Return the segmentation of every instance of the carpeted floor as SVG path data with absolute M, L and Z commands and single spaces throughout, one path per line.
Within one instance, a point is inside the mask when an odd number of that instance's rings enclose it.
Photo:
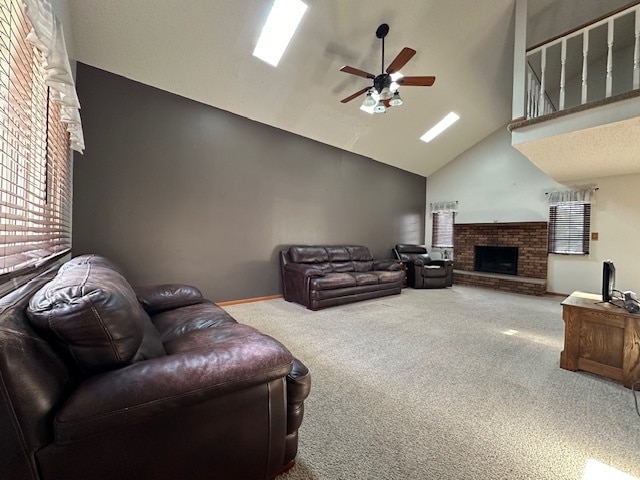
M 547 479 L 596 480 L 640 479 L 640 417 L 636 414 L 632 392 L 615 382 L 581 372 L 569 372 L 559 368 L 559 355 L 563 348 L 562 297 L 534 297 L 456 285 L 452 289 L 430 290 L 405 289 L 398 295 L 314 312 L 280 299 L 225 307 L 239 322 L 249 324 L 280 340 L 311 369 L 312 391 L 305 404 L 305 417 L 301 430 L 297 465 L 280 480 L 334 479 Z

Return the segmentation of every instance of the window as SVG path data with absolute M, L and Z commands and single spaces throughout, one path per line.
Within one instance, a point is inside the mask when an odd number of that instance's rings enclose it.
M 588 254 L 589 252 L 591 203 L 569 202 L 561 202 L 550 206 L 548 248 L 548 253 L 567 254 Z
M 441 248 L 453 248 L 453 239 L 455 212 L 453 211 L 449 211 L 445 212 L 432 212 L 432 247 Z
M 45 61 L 41 53 L 26 39 L 32 27 L 23 10 L 21 0 L 8 0 L 0 4 L 0 281 L 22 274 L 70 250 L 71 242 L 71 187 L 69 134 L 63 122 L 60 104 L 51 100 L 55 93 L 45 83 Z

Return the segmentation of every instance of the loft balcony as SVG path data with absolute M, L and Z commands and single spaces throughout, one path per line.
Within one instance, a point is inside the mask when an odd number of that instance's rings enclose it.
M 640 3 L 612 13 L 541 44 L 527 49 L 523 71 L 514 71 L 514 119 L 508 127 L 512 135 L 512 145 L 548 175 L 560 182 L 634 173 L 640 173 L 640 100 Z M 517 82 L 522 79 L 523 87 Z

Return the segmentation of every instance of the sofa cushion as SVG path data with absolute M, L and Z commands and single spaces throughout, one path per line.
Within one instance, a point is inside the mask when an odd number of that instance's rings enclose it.
M 357 286 L 364 285 L 374 285 L 379 283 L 377 274 L 366 272 L 355 272 L 351 274 L 355 279 Z
M 426 254 L 427 250 L 425 246 L 420 245 L 408 244 L 397 244 L 395 248 L 398 253 L 413 254 Z
M 203 301 L 205 302 L 183 307 L 177 310 L 169 310 L 153 315 L 152 321 L 159 332 L 164 343 L 171 341 L 191 331 L 216 327 L 231 323 L 233 324 L 237 323 L 233 317 L 222 308 L 209 301 Z
M 347 246 L 346 248 L 349 252 L 351 260 L 356 261 L 372 261 L 373 258 L 367 246 Z
M 121 274 L 123 274 L 118 267 L 110 260 L 105 257 L 95 254 L 84 254 L 72 258 L 64 263 L 58 270 L 58 272 L 63 272 L 68 269 L 78 267 L 76 266 L 90 264 L 94 266 L 102 266 L 113 270 Z
M 353 267 L 353 271 L 358 272 L 368 272 L 374 269 L 374 261 L 372 260 L 370 261 L 356 261 L 352 262 Z
M 414 263 L 418 261 L 422 263 L 428 263 L 430 260 L 430 256 L 425 253 L 400 253 L 400 260 L 404 262 L 410 262 Z
M 315 277 L 310 280 L 310 288 L 313 290 L 324 290 L 342 288 L 356 286 L 356 282 L 354 277 L 348 273 L 329 273 L 322 277 Z
M 346 262 L 351 260 L 349 252 L 346 247 L 342 246 L 327 246 L 325 248 L 331 262 Z
M 121 274 L 105 264 L 97 257 L 93 263 L 90 259 L 79 261 L 60 269 L 56 277 L 34 294 L 30 300 L 27 312 L 30 321 L 38 328 L 48 332 L 70 353 L 84 370 L 91 371 L 105 370 L 129 364 L 138 351 L 143 339 L 146 322 L 150 322 L 148 315 L 139 303 L 132 288 Z
M 351 261 L 347 261 L 345 262 L 334 262 L 332 263 L 333 271 L 336 272 L 341 273 L 348 272 L 352 272 L 354 269 L 353 263 Z
M 382 284 L 387 283 L 393 283 L 401 281 L 404 279 L 405 273 L 401 270 L 397 271 L 376 271 L 370 272 L 378 277 L 378 283 Z
M 329 258 L 326 250 L 324 247 L 308 246 L 292 246 L 289 250 L 289 255 L 292 261 L 296 263 L 319 263 L 328 262 Z

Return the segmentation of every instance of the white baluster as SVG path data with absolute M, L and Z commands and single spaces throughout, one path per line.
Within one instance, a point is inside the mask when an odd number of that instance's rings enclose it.
M 589 39 L 589 31 L 588 29 L 583 32 L 583 56 L 582 79 L 582 89 L 581 104 L 585 104 L 587 101 L 587 92 L 588 70 L 588 61 Z
M 606 78 L 606 93 L 605 95 L 607 98 L 611 96 L 612 92 L 612 62 L 613 52 L 614 30 L 614 22 L 612 18 L 608 22 L 608 32 L 607 37 L 608 51 L 607 55 Z
M 529 70 L 527 74 L 527 95 L 526 118 L 528 119 L 533 118 L 532 111 L 533 111 L 532 104 L 532 74 L 530 70 Z
M 545 82 L 546 60 L 546 48 L 542 48 L 541 53 L 541 75 L 540 82 L 539 105 L 542 109 L 541 114 L 547 114 L 545 106 Z
M 633 89 L 637 89 L 640 88 L 640 8 L 637 8 L 635 12 L 635 43 L 634 52 L 633 75 Z
M 559 110 L 564 110 L 565 101 L 566 85 L 565 87 L 566 79 L 566 72 L 567 42 L 565 37 L 561 44 L 561 74 L 560 81 L 559 104 Z

